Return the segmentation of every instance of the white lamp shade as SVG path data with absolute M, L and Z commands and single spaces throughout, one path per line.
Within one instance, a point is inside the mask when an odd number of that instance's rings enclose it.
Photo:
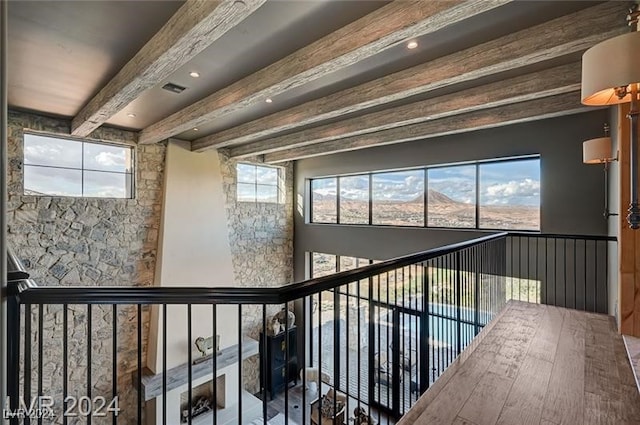
M 582 61 L 582 87 L 581 98 L 583 104 L 593 106 L 608 105 L 631 102 L 631 97 L 630 93 L 621 99 L 614 93 L 614 88 L 640 83 L 640 31 L 635 31 L 604 41 L 592 47 L 583 54 Z
M 612 145 L 610 137 L 602 137 L 604 138 L 599 138 L 588 140 L 583 143 L 583 162 L 587 164 L 610 162 L 615 158 L 612 154 Z

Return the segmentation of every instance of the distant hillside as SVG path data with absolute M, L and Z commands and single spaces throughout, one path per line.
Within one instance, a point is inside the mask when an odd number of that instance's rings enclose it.
M 444 194 L 440 192 L 429 189 L 428 192 L 428 204 L 445 204 L 456 205 L 462 203 L 452 199 Z M 326 201 L 335 201 L 335 195 L 324 195 L 314 192 L 313 195 L 313 200 L 317 202 Z M 423 203 L 423 196 L 418 196 L 410 201 L 406 201 L 402 203 L 416 203 L 420 204 Z M 363 202 L 363 200 L 346 199 L 347 202 Z M 386 200 L 380 202 L 390 203 L 397 202 L 392 200 Z
M 323 195 L 317 192 L 313 192 L 312 195 L 314 201 L 321 201 L 330 200 L 334 200 L 336 199 L 335 195 Z
M 428 203 L 433 205 L 434 204 L 459 204 L 461 203 L 452 199 L 440 192 L 429 189 L 428 192 Z M 422 203 L 423 199 L 422 196 L 415 198 L 412 202 Z

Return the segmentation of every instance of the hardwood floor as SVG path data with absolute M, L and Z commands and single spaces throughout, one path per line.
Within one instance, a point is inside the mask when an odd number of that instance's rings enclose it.
M 617 333 L 613 319 L 607 316 L 548 306 L 511 301 L 503 312 L 491 323 L 400 421 L 397 425 L 462 425 L 625 425 L 640 424 L 640 397 L 621 336 Z

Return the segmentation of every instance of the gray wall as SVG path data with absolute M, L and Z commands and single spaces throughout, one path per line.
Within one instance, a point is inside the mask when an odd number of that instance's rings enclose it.
M 294 221 L 295 280 L 304 279 L 305 253 L 310 251 L 325 252 L 375 259 L 385 259 L 475 237 L 484 233 L 479 231 L 389 227 L 349 226 L 305 223 L 303 204 L 307 179 L 320 176 L 361 172 L 535 154 L 541 155 L 541 229 L 542 233 L 588 234 L 607 235 L 607 221 L 602 218 L 604 190 L 603 172 L 601 166 L 582 164 L 582 142 L 587 139 L 602 136 L 604 124 L 609 118 L 607 110 L 597 110 L 581 114 L 425 140 L 300 160 L 295 163 L 295 190 L 297 202 Z

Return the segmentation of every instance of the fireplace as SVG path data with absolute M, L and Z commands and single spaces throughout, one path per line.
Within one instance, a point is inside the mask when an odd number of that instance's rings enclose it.
M 214 380 L 207 381 L 193 388 L 191 392 L 191 400 L 189 400 L 189 391 L 182 392 L 180 396 L 180 423 L 187 423 L 188 419 L 189 409 L 191 409 L 193 418 L 210 415 L 213 409 L 221 409 L 225 408 L 226 401 L 225 392 L 225 385 L 226 375 L 220 375 L 215 380 L 216 389 L 214 392 Z
M 157 374 L 145 373 L 142 378 L 143 399 L 146 403 L 146 425 L 162 425 L 165 412 L 168 425 L 182 425 L 183 411 L 188 414 L 190 406 L 198 405 L 198 401 L 204 399 L 199 405 L 202 414 L 193 419 L 193 425 L 212 423 L 212 415 L 215 409 L 218 425 L 246 425 L 260 416 L 262 408 L 261 401 L 240 387 L 239 370 L 242 364 L 239 360 L 239 345 L 222 348 L 215 357 L 216 363 L 216 376 L 213 376 L 213 357 L 191 365 L 183 364 L 166 371 L 166 393 L 163 392 L 164 377 L 162 373 Z M 242 360 L 259 355 L 258 343 L 255 339 L 245 338 L 242 344 Z M 239 396 L 242 396 L 242 424 L 238 423 Z M 191 401 L 188 396 L 189 384 L 192 388 Z M 217 401 L 213 404 L 214 384 Z

